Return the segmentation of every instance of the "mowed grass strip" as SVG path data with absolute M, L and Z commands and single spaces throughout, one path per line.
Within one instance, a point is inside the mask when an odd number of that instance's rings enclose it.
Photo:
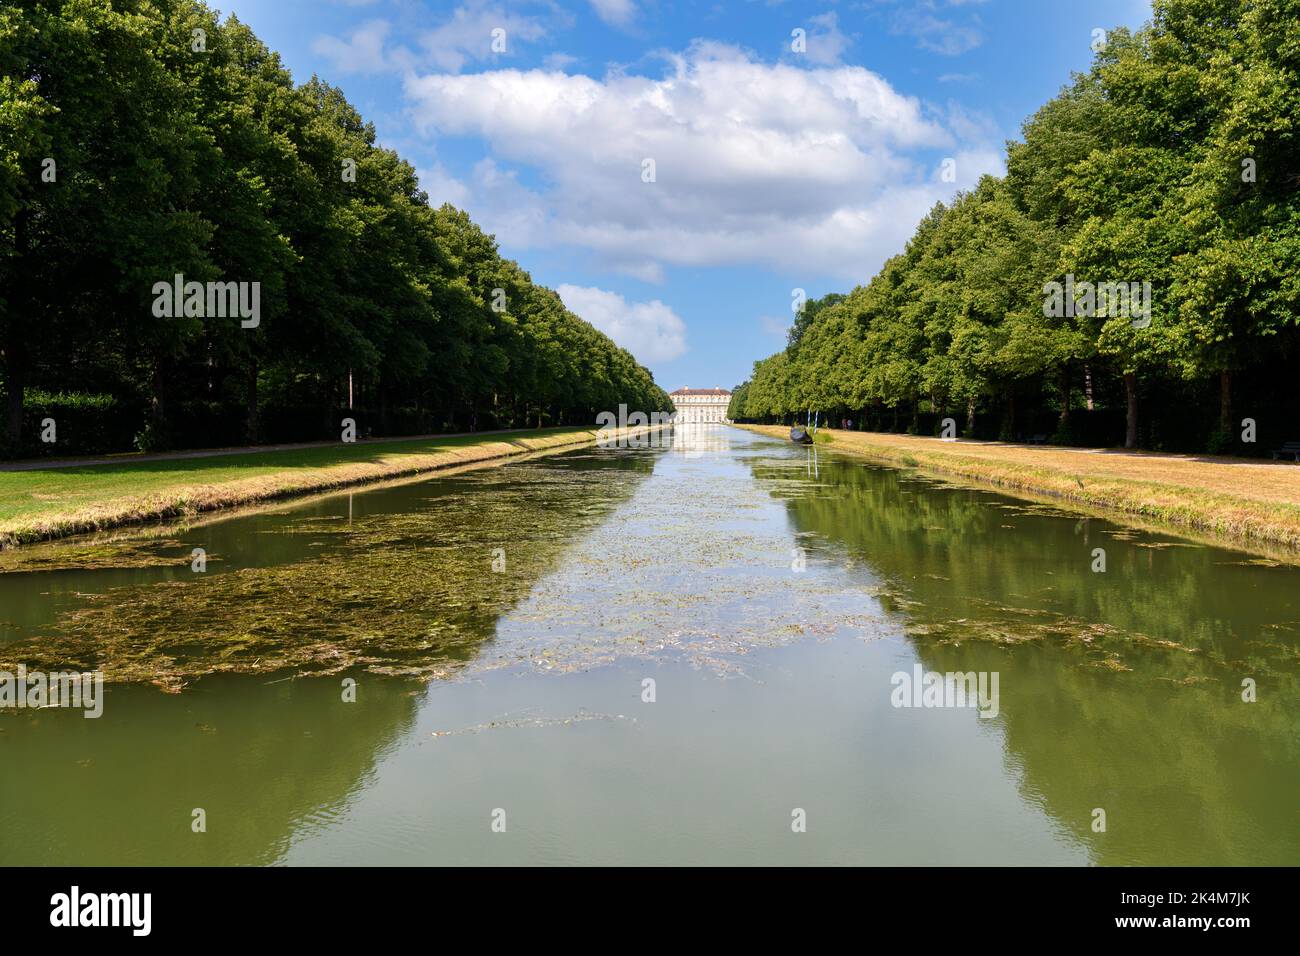
M 464 464 L 595 441 L 593 429 L 571 428 L 496 433 L 492 435 L 375 442 L 192 458 L 144 461 L 0 472 L 0 548 L 132 523 L 181 516 L 430 471 Z
M 1254 540 L 1300 549 L 1300 466 L 1223 457 L 1021 445 L 837 430 L 822 431 L 830 440 L 824 447 L 897 465 L 921 469 L 1141 517 L 1169 525 L 1210 532 L 1246 542 Z M 738 426 L 775 437 L 788 439 L 788 426 Z

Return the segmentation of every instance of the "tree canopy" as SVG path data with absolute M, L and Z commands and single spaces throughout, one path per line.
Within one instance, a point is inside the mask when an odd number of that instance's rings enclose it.
M 1290 382 L 1300 342 L 1300 7 L 1296 0 L 1155 0 L 1151 22 L 1138 31 L 1112 30 L 1090 66 L 1024 124 L 1021 139 L 1008 145 L 1005 177 L 989 177 L 926 215 L 907 247 L 863 287 L 809 303 L 782 353 L 755 364 L 753 376 L 733 394 L 730 418 L 757 420 L 783 419 L 813 409 L 856 418 L 871 427 L 935 431 L 950 414 L 966 434 L 1011 438 L 1051 433 L 1058 440 L 1247 452 L 1237 411 L 1277 441 L 1300 438 L 1300 403 Z
M 300 86 L 246 25 L 192 0 L 18 0 L 0 8 L 0 343 L 8 454 L 41 452 L 32 425 L 55 408 L 75 419 L 78 396 L 113 396 L 111 427 L 88 444 L 148 447 L 337 436 L 341 416 L 350 413 L 363 433 L 392 434 L 533 424 L 593 423 L 596 413 L 625 404 L 648 412 L 672 408 L 647 369 L 500 253 L 495 239 L 450 204 L 433 209 L 410 164 L 376 142 L 376 133 L 338 89 L 315 77 Z M 188 283 L 257 283 L 258 321 L 157 308 L 155 285 L 179 275 Z M 85 438 L 60 425 L 60 440 Z

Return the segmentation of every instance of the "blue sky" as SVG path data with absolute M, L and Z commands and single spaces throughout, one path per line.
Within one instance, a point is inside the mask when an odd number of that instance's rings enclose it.
M 1094 29 L 1140 25 L 1149 15 L 1148 0 L 825 0 L 816 3 L 776 0 L 227 0 L 218 6 L 249 24 L 301 82 L 314 73 L 343 89 L 388 145 L 415 165 L 432 202 L 452 201 L 495 235 L 503 252 L 649 366 L 665 388 L 732 386 L 747 378 L 753 362 L 782 347 L 795 288 L 813 297 L 866 282 L 901 247 L 926 209 L 1002 166 L 1003 143 L 1017 135 L 1021 122 L 1090 61 Z M 645 182 L 646 159 L 654 161 L 654 181 Z

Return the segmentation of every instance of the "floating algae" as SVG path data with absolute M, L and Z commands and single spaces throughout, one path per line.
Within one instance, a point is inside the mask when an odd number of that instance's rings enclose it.
M 190 548 L 173 538 L 95 542 L 57 543 L 32 546 L 26 549 L 0 551 L 0 574 L 54 571 L 76 571 L 165 567 L 186 568 L 191 562 Z M 220 559 L 208 554 L 207 561 L 214 562 Z
M 508 480 L 487 471 L 459 476 L 467 491 L 424 498 L 416 510 L 368 514 L 355 518 L 334 548 L 291 563 L 111 589 L 103 600 L 61 615 L 50 633 L 9 643 L 0 650 L 0 663 L 21 661 L 34 669 L 103 670 L 110 682 L 146 681 L 176 691 L 192 678 L 222 672 L 334 673 L 357 668 L 390 675 L 441 676 L 463 666 L 489 636 L 497 617 L 526 596 L 533 582 L 555 564 L 576 535 L 593 525 L 630 492 L 642 475 L 635 470 L 565 471 L 525 465 L 510 470 Z M 507 565 L 499 574 L 493 570 L 494 548 L 503 551 Z M 313 517 L 303 516 L 302 527 L 320 527 Z

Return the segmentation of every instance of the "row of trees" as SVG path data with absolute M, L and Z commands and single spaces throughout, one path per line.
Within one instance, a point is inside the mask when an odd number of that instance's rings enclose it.
M 888 261 L 866 286 L 806 303 L 782 352 L 755 364 L 753 378 L 735 391 L 730 418 L 781 420 L 813 409 L 877 426 L 924 430 L 951 414 L 969 433 L 1009 438 L 1045 431 L 1065 442 L 1098 437 L 1083 419 L 1102 421 L 1129 447 L 1207 446 L 1215 451 L 1241 447 L 1242 417 L 1253 417 L 1275 437 L 1300 438 L 1300 412 L 1294 380 L 1300 333 L 1300 3 L 1295 0 L 1156 0 L 1152 20 L 1139 32 L 1112 31 L 1089 69 L 1025 123 L 1022 140 L 1008 145 L 1006 177 L 986 177 L 972 190 L 929 212 L 902 253 Z M 1095 294 L 1109 283 L 1136 283 L 1133 299 Z M 1142 282 L 1150 289 L 1149 311 L 1139 307 Z
M 139 447 L 338 435 L 340 410 L 352 407 L 360 429 L 376 433 L 583 422 L 621 402 L 649 411 L 671 409 L 669 399 L 632 355 L 566 309 L 555 292 L 538 285 L 462 212 L 448 205 L 432 209 L 411 165 L 375 143 L 375 131 L 336 89 L 315 78 L 300 86 L 247 27 L 192 0 L 16 0 L 0 8 L 0 348 L 3 352 L 4 432 L 8 454 L 43 450 L 32 428 L 53 408 L 111 414 L 115 426 L 99 442 L 135 441 Z M 199 308 L 159 308 L 155 284 L 188 281 L 257 283 L 258 318 L 217 317 Z M 78 441 L 60 422 L 58 450 Z

